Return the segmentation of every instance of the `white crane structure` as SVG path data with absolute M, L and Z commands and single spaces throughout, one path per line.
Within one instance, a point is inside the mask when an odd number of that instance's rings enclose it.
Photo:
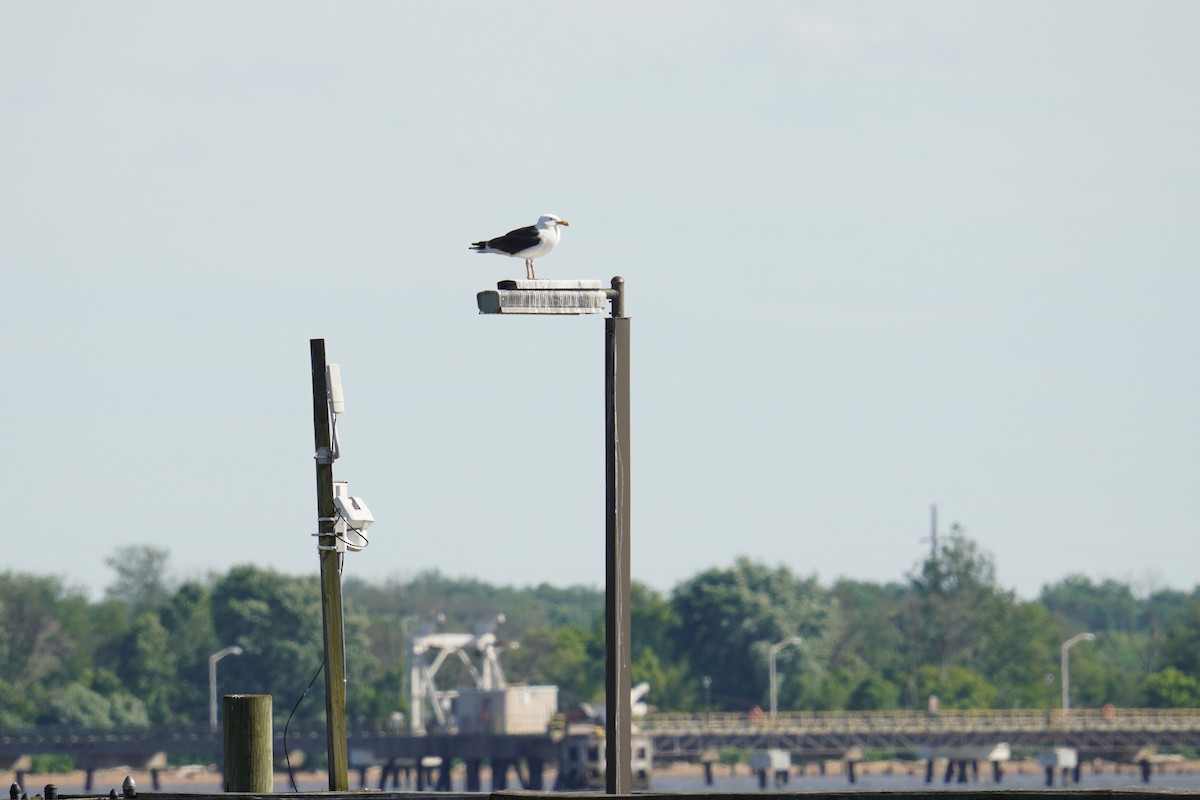
M 417 736 L 426 734 L 425 701 L 428 700 L 432 716 L 441 730 L 448 731 L 450 726 L 449 704 L 458 691 L 438 689 L 435 679 L 437 672 L 449 656 L 456 655 L 469 671 L 477 689 L 486 690 L 504 689 L 507 684 L 498 656 L 499 650 L 515 648 L 517 643 L 501 643 L 495 633 L 496 628 L 506 620 L 503 614 L 498 614 L 494 619 L 478 626 L 473 634 L 436 632 L 436 627 L 441 618 L 426 625 L 420 634 L 412 638 L 410 645 L 410 733 Z M 472 657 L 478 660 L 478 667 Z

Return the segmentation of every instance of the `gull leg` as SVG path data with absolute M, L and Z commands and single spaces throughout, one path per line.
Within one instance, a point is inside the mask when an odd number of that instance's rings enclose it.
M 527 279 L 531 280 L 535 280 L 536 278 L 532 259 L 526 259 L 527 275 Z

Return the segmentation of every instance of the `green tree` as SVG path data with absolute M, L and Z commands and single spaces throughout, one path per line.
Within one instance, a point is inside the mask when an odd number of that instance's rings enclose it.
M 147 610 L 136 616 L 121 648 L 122 657 L 119 674 L 122 684 L 140 699 L 151 722 L 160 723 L 171 721 L 173 715 L 170 706 L 172 685 L 176 680 L 175 663 L 175 653 L 169 648 L 169 637 L 156 612 Z
M 976 662 L 964 662 L 980 672 L 997 689 L 992 705 L 1005 708 L 1040 707 L 1045 694 L 1042 690 L 1046 671 L 1058 663 L 1058 647 L 1062 640 L 1051 616 L 1040 603 L 1020 601 L 1012 592 L 998 591 L 990 604 L 985 604 L 980 610 L 980 656 Z
M 117 692 L 106 696 L 76 682 L 54 690 L 49 695 L 48 702 L 41 708 L 37 723 L 49 725 L 64 725 L 85 728 L 142 727 L 148 726 L 150 721 L 144 705 L 138 698 L 124 692 Z
M 1177 612 L 1174 619 L 1165 632 L 1163 651 L 1164 659 L 1166 664 L 1192 677 L 1200 678 L 1200 601 L 1188 599 L 1184 607 Z
M 967 693 L 973 699 L 1007 707 L 1036 705 L 1045 694 L 1038 681 L 1056 662 L 1056 634 L 1052 619 L 1041 605 L 1020 602 L 1012 591 L 999 588 L 992 559 L 956 524 L 942 549 L 924 560 L 910 576 L 910 592 L 901 618 L 906 642 L 904 649 L 908 663 L 907 704 L 920 708 L 931 684 L 954 684 L 953 671 L 961 667 L 978 676 L 989 689 Z M 928 676 L 931 667 L 937 675 L 936 680 Z
M 649 683 L 650 689 L 646 702 L 653 707 L 677 710 L 697 710 L 704 707 L 703 677 L 692 674 L 686 659 L 676 653 L 671 635 L 678 625 L 678 620 L 674 607 L 666 597 L 642 583 L 634 581 L 631 587 L 632 680 L 635 685 L 641 682 Z
M 928 664 L 920 669 L 918 675 L 918 687 L 922 697 L 937 695 L 940 709 L 970 710 L 992 708 L 997 695 L 997 689 L 980 674 L 964 666 L 953 666 L 946 668 Z
M 780 675 L 779 699 L 781 708 L 802 708 L 823 711 L 843 710 L 848 706 L 854 688 L 862 681 L 862 676 L 854 671 L 844 668 L 839 668 L 828 671 L 819 671 L 808 669 L 802 669 L 798 672 L 788 672 Z
M 830 656 L 830 668 L 847 669 L 857 674 L 869 669 L 890 673 L 903 671 L 902 655 L 906 646 L 906 638 L 902 620 L 902 613 L 908 594 L 908 588 L 898 583 L 879 584 L 843 579 L 835 583 L 829 592 L 838 609 L 842 623 Z
M 126 602 L 133 614 L 146 610 L 155 610 L 165 603 L 171 592 L 167 576 L 169 554 L 167 550 L 149 545 L 119 547 L 105 562 L 116 574 L 115 580 L 106 590 L 106 596 Z
M 1097 584 L 1088 576 L 1073 574 L 1043 588 L 1038 599 L 1048 610 L 1062 619 L 1065 628 L 1089 631 L 1106 630 L 1131 630 L 1139 625 L 1143 617 L 1141 605 L 1128 585 L 1109 579 Z
M 98 639 L 87 599 L 80 591 L 66 588 L 58 578 L 20 575 L 0 572 L 0 677 L 0 700 L 4 700 L 3 717 L 16 724 L 29 724 L 42 715 L 52 693 L 74 682 L 81 676 L 87 677 L 96 666 L 95 649 Z
M 1150 708 L 1200 708 L 1200 682 L 1173 667 L 1169 667 L 1156 673 L 1147 676 L 1144 682 L 1146 703 Z
M 443 630 L 473 630 L 476 625 L 501 613 L 505 614 L 504 635 L 518 640 L 528 627 L 555 627 L 569 624 L 588 627 L 603 610 L 603 593 L 588 587 L 555 587 L 545 584 L 530 588 L 495 586 L 479 580 L 450 578 L 436 571 L 426 571 L 407 581 L 390 580 L 381 586 L 371 585 L 359 579 L 347 579 L 343 588 L 346 602 L 369 616 L 393 615 L 397 620 L 412 616 L 422 622 L 438 615 L 443 617 Z
M 910 618 L 912 641 L 917 645 L 920 663 L 934 665 L 944 672 L 953 666 L 977 662 L 982 654 L 1000 604 L 1008 600 L 997 587 L 994 566 L 990 558 L 956 524 L 947 542 L 938 552 L 923 561 L 918 571 L 910 575 L 915 616 Z
M 1070 575 L 1057 583 L 1044 587 L 1040 596 L 1041 603 L 1059 619 L 1063 631 L 1089 631 L 1123 634 L 1122 661 L 1123 668 L 1146 673 L 1157 671 L 1163 660 L 1163 652 L 1168 629 L 1186 615 L 1189 598 L 1181 592 L 1167 591 L 1148 592 L 1143 598 L 1136 595 L 1132 586 L 1108 579 L 1098 583 L 1083 575 Z
M 228 692 L 273 694 L 275 714 L 283 719 L 295 699 L 299 699 L 323 661 L 324 654 L 319 586 L 317 576 L 297 578 L 252 566 L 238 566 L 217 580 L 212 589 L 212 619 L 217 640 L 225 645 L 237 645 L 243 648 L 243 656 L 224 660 L 221 665 L 221 682 Z M 310 698 L 297 712 L 297 719 L 324 719 L 323 685 L 319 681 Z M 355 657 L 347 641 L 347 663 Z
M 742 709 L 766 703 L 769 692 L 767 673 L 768 651 L 773 643 L 796 634 L 804 638 L 804 646 L 785 649 L 777 658 L 777 668 L 783 677 L 802 668 L 815 675 L 823 672 L 838 626 L 838 616 L 833 604 L 821 590 L 815 578 L 799 579 L 785 567 L 772 568 L 742 557 L 730 569 L 710 569 L 677 586 L 670 597 L 677 621 L 671 637 L 676 653 L 688 662 L 696 682 L 701 675 L 709 675 L 722 692 L 714 696 L 725 708 Z M 780 693 L 781 704 L 795 699 L 800 687 L 794 686 L 789 694 Z
M 877 674 L 870 674 L 861 680 L 854 688 L 850 695 L 845 707 L 850 710 L 884 710 L 898 708 L 900 699 L 900 687 L 894 683 Z
M 597 631 L 574 625 L 565 625 L 551 628 L 535 628 L 527 629 L 518 649 L 508 654 L 506 673 L 522 676 L 522 681 L 533 684 L 559 686 L 559 708 L 573 708 L 584 702 L 595 704 L 603 700 L 604 676 L 604 662 L 593 657 L 597 647 L 603 650 L 603 640 L 597 641 Z
M 167 648 L 172 655 L 175 677 L 169 687 L 169 704 L 173 721 L 198 723 L 207 721 L 209 699 L 208 676 L 208 657 L 226 644 L 217 640 L 213 624 L 210 587 L 192 580 L 179 586 L 161 608 L 159 615 L 167 636 Z

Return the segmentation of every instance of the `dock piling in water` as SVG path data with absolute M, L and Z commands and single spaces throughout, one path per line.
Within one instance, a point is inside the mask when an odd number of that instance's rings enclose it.
M 273 792 L 273 755 L 272 700 L 270 695 L 225 695 L 224 700 L 224 792 Z

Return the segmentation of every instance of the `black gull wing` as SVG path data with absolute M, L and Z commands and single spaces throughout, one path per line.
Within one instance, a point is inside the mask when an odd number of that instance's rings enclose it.
M 514 254 L 538 244 L 540 240 L 536 227 L 528 226 L 511 231 L 503 236 L 494 238 L 486 242 L 486 247 L 493 250 L 498 250 L 510 254 Z

